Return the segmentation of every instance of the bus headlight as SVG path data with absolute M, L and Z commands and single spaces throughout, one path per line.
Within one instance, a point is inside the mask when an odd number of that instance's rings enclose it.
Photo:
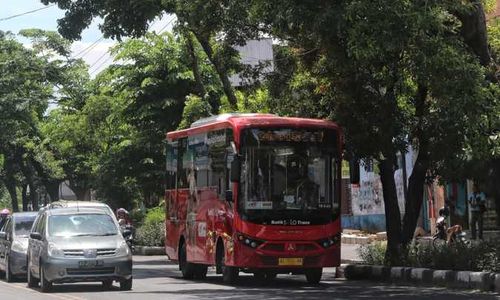
M 238 241 L 247 246 L 252 248 L 256 248 L 261 245 L 264 241 L 254 239 L 246 236 L 242 234 L 237 234 L 237 237 Z
M 335 235 L 327 238 L 325 239 L 318 240 L 317 243 L 324 248 L 328 248 L 339 243 L 341 239 L 341 233 L 339 233 Z

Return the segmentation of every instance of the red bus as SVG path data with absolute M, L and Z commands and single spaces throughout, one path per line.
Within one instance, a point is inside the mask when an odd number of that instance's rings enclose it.
M 273 279 L 280 273 L 305 274 L 308 282 L 317 284 L 321 279 L 323 267 L 339 266 L 340 260 L 340 231 L 341 130 L 335 123 L 322 120 L 280 117 L 269 114 L 226 114 L 195 121 L 189 129 L 167 133 L 166 162 L 167 189 L 165 194 L 166 216 L 166 253 L 171 260 L 178 262 L 184 278 L 205 278 L 208 266 L 216 266 L 216 273 L 222 273 L 224 282 L 235 282 L 240 271 L 251 273 L 258 279 Z

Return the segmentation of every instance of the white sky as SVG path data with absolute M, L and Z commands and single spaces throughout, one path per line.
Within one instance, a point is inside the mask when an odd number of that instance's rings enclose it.
M 7 20 L 2 19 L 37 9 L 45 7 L 39 0 L 0 0 L 0 30 L 7 31 L 17 34 L 21 29 L 36 28 L 47 30 L 57 31 L 57 19 L 64 17 L 64 11 L 59 9 L 55 6 L 45 9 Z M 104 39 L 88 50 L 77 56 L 83 58 L 90 67 L 89 72 L 94 76 L 110 64 L 112 60 L 107 52 L 109 47 L 115 44 L 114 40 Z M 90 27 L 83 31 L 81 40 L 73 43 L 72 48 L 73 55 L 79 54 L 83 50 L 91 45 L 103 36 L 97 27 L 101 20 L 95 20 Z M 150 30 L 158 32 L 163 29 L 163 31 L 167 30 L 171 32 L 173 23 L 169 21 L 174 17 L 169 14 L 154 22 Z

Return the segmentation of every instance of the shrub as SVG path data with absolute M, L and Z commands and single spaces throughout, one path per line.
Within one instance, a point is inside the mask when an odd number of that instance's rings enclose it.
M 144 224 L 150 224 L 164 222 L 165 220 L 165 212 L 163 207 L 157 207 L 149 209 L 148 210 L 144 219 Z
M 136 244 L 144 246 L 164 246 L 165 236 L 165 221 L 159 222 L 145 222 L 142 226 L 137 229 L 136 234 Z
M 374 265 L 384 265 L 384 259 L 387 246 L 386 242 L 374 242 L 373 244 L 363 245 L 359 248 L 358 247 L 358 252 L 360 257 L 365 264 Z
M 400 263 L 402 266 L 452 270 L 482 271 L 491 272 L 500 272 L 500 245 L 488 242 L 474 243 L 455 243 L 451 245 L 443 244 L 435 247 L 429 244 L 417 243 L 410 244 L 402 256 Z M 370 245 L 362 246 L 358 249 L 360 257 L 365 264 L 376 265 L 383 265 L 386 248 L 386 244 L 378 242 Z

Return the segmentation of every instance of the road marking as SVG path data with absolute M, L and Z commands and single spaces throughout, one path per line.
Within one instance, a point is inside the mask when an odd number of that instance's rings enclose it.
M 35 290 L 27 287 L 23 285 L 20 282 L 19 284 L 13 283 L 9 283 L 2 281 L 0 281 L 1 284 L 7 287 L 8 287 L 20 290 L 27 291 L 33 294 L 36 293 L 40 293 Z M 54 294 L 44 293 L 40 295 L 52 297 L 58 299 L 65 299 L 63 300 L 69 299 L 78 300 L 82 300 L 85 298 L 76 297 L 78 296 L 68 295 L 63 295 L 65 296 Z

